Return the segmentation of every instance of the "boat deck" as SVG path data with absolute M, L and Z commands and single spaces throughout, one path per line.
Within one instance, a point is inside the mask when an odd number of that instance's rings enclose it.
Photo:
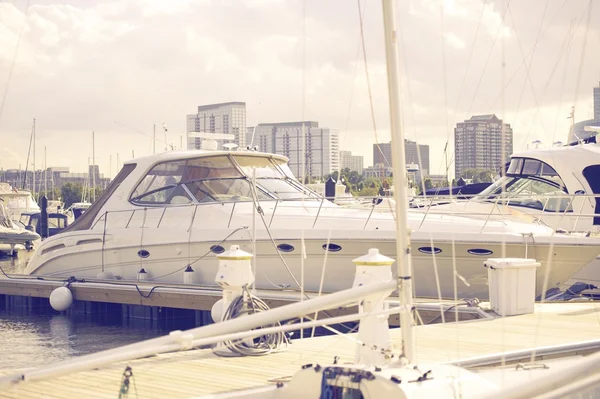
M 239 357 L 225 358 L 216 356 L 211 350 L 193 350 L 159 355 L 138 360 L 118 363 L 95 370 L 79 372 L 45 381 L 31 382 L 0 391 L 0 398 L 61 398 L 70 399 L 78 397 L 111 398 L 118 397 L 125 368 L 131 365 L 133 376 L 128 397 L 151 398 L 190 398 L 234 390 L 265 386 L 290 377 L 304 364 L 331 364 L 336 356 L 340 356 L 339 363 L 353 361 L 355 346 L 351 336 L 334 335 L 293 341 L 286 351 L 260 357 Z M 419 326 L 415 328 L 418 363 L 445 362 L 454 362 L 480 356 L 503 352 L 589 341 L 600 340 L 600 303 L 589 302 L 577 303 L 559 303 L 536 304 L 536 313 L 527 315 L 465 322 Z M 394 328 L 392 335 L 394 344 L 399 345 L 400 330 Z M 5 370 L 2 375 L 13 371 Z

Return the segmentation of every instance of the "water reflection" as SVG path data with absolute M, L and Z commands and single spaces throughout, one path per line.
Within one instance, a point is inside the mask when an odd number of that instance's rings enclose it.
M 106 324 L 93 321 L 88 317 L 70 317 L 63 315 L 24 315 L 4 311 L 0 311 L 0 339 L 3 349 L 0 358 L 0 369 L 18 369 L 38 366 L 135 342 L 166 334 L 168 331 L 156 328 L 148 329 L 144 323 L 142 328 L 133 328 L 116 320 L 109 321 L 105 319 Z
M 0 309 L 0 339 L 2 350 L 0 358 L 0 370 L 29 368 L 52 363 L 62 360 L 124 345 L 166 334 L 172 330 L 190 328 L 194 326 L 194 321 L 187 318 L 159 323 L 141 319 L 125 320 L 119 312 L 112 312 L 113 308 L 108 307 L 93 314 L 78 314 L 70 316 L 55 313 L 46 307 L 25 308 L 10 310 Z M 21 251 L 15 259 L 7 256 L 0 257 L 0 267 L 7 273 L 22 273 L 31 254 L 26 251 Z
M 19 250 L 17 255 L 13 257 L 9 256 L 4 252 L 0 252 L 0 266 L 5 273 L 10 274 L 22 274 L 26 267 L 27 263 L 32 255 L 33 255 L 34 251 Z

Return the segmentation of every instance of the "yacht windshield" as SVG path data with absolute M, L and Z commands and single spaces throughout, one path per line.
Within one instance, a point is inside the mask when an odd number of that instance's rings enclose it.
M 526 158 L 513 158 L 507 170 L 506 176 L 498 180 L 477 196 L 473 200 L 498 202 L 505 205 L 520 206 L 551 212 L 572 212 L 571 200 L 561 178 L 553 168 L 542 161 Z
M 284 161 L 265 156 L 232 155 L 207 156 L 186 160 L 181 160 L 162 163 L 153 167 L 138 185 L 131 197 L 132 202 L 142 205 L 186 204 L 193 203 L 253 201 L 252 181 L 256 177 L 256 196 L 258 200 L 314 198 L 316 195 L 302 186 L 287 173 L 288 168 Z

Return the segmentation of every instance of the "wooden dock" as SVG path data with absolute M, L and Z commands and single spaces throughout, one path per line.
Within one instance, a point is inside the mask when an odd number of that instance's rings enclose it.
M 143 282 L 116 280 L 112 281 L 102 280 L 87 280 L 83 282 L 73 282 L 68 285 L 73 294 L 74 304 L 66 311 L 66 315 L 108 313 L 126 318 L 159 321 L 166 318 L 176 318 L 194 320 L 193 325 L 200 326 L 212 323 L 210 312 L 214 303 L 223 297 L 221 287 L 212 286 L 173 284 L 163 284 L 156 282 Z M 53 290 L 64 285 L 65 281 L 61 279 L 40 279 L 19 275 L 9 275 L 10 279 L 0 274 L 0 309 L 45 310 L 53 313 L 48 300 Z M 257 290 L 256 295 L 272 308 L 296 302 L 301 300 L 301 292 L 292 290 Z M 415 305 L 424 324 L 434 321 L 441 321 L 439 303 L 435 303 L 430 299 L 420 299 Z M 320 312 L 320 318 L 340 316 L 357 312 L 356 305 Z M 461 306 L 459 310 L 460 320 L 468 320 L 480 318 L 486 315 L 478 309 Z M 441 308 L 448 313 L 445 317 L 450 317 L 456 304 L 454 301 L 442 301 Z M 390 326 L 399 326 L 399 318 L 393 314 L 390 318 Z M 306 291 L 304 299 L 315 298 L 319 293 Z M 391 307 L 398 303 L 396 299 L 390 298 Z
M 70 399 L 79 397 L 112 398 L 118 397 L 125 368 L 131 366 L 133 374 L 129 398 L 189 398 L 240 389 L 265 386 L 289 378 L 304 364 L 331 364 L 335 356 L 339 356 L 339 363 L 353 361 L 355 344 L 351 337 L 334 335 L 293 341 L 286 351 L 260 357 L 245 357 L 225 358 L 216 356 L 211 350 L 195 350 L 159 355 L 138 360 L 119 363 L 91 371 L 84 371 L 44 381 L 19 384 L 7 390 L 0 391 L 0 398 L 59 398 Z M 595 341 L 596 346 L 600 344 L 600 303 L 588 302 L 576 303 L 559 303 L 537 304 L 535 314 L 468 322 L 420 326 L 415 328 L 418 363 L 445 362 L 454 362 L 488 354 L 565 344 Z M 393 329 L 392 334 L 394 344 L 398 346 L 400 333 L 399 329 Z

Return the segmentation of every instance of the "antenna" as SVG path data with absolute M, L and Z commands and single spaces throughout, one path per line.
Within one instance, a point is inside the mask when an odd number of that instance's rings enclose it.
M 95 134 L 96 133 L 92 132 L 92 164 L 93 162 L 92 169 L 92 194 L 93 198 L 92 202 L 95 202 L 96 198 L 96 172 L 95 151 Z
M 33 173 L 32 192 L 33 196 L 35 199 L 36 190 L 35 192 L 36 182 L 36 171 L 35 158 L 36 152 L 35 154 L 36 145 L 35 147 L 36 142 L 35 125 L 35 119 L 34 117 L 33 124 L 33 166 Z
M 162 125 L 163 131 L 164 129 L 165 145 L 165 152 L 168 151 L 167 136 L 167 132 L 168 130 L 165 122 L 163 122 Z M 173 149 L 173 146 L 171 145 L 172 148 L 170 149 Z

